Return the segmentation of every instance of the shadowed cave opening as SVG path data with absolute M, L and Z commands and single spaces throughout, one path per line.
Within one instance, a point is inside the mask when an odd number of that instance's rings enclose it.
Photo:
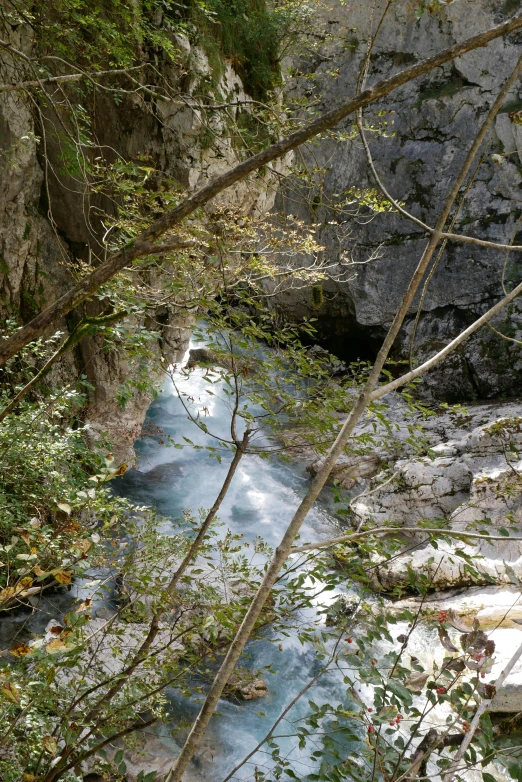
M 348 364 L 359 360 L 373 363 L 376 357 L 385 335 L 385 329 L 366 327 L 358 323 L 353 316 L 347 315 L 337 317 L 317 315 L 314 323 L 317 333 L 308 340 L 309 344 L 318 344 L 342 361 Z

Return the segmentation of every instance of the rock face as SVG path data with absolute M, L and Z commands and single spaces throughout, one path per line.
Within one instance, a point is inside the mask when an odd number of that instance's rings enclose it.
M 245 701 L 258 699 L 263 697 L 267 694 L 268 688 L 266 683 L 263 678 L 255 676 L 252 672 L 244 669 L 236 669 L 235 673 L 230 677 L 225 692 L 229 697 Z
M 360 140 L 352 135 L 352 119 L 343 124 L 344 139 L 323 138 L 303 159 L 309 167 L 325 169 L 323 188 L 313 188 L 300 201 L 294 188 L 279 200 L 278 208 L 317 225 L 317 238 L 329 263 L 338 264 L 344 255 L 360 265 L 335 267 L 334 274 L 344 272 L 349 281 L 323 283 L 324 303 L 315 310 L 310 289 L 288 291 L 276 297 L 276 307 L 288 317 L 314 316 L 322 342 L 342 359 L 371 358 L 375 353 L 425 246 L 425 238 L 414 224 L 393 212 L 374 213 L 366 205 L 358 209 L 356 188 L 375 188 Z M 467 55 L 408 84 L 365 112 L 365 123 L 375 129 L 367 134 L 376 166 L 390 193 L 420 219 L 433 226 L 446 194 L 487 111 L 518 57 L 519 35 Z M 427 359 L 502 296 L 502 275 L 508 280 L 520 280 L 520 257 L 466 244 L 448 243 L 426 291 L 415 343 L 415 360 Z M 501 3 L 496 0 L 454 0 L 431 14 L 415 17 L 415 2 L 397 0 L 389 10 L 372 53 L 368 85 L 502 20 L 519 7 L 519 3 Z M 507 243 L 519 234 L 522 128 L 511 114 L 522 106 L 520 84 L 516 85 L 499 114 L 480 165 L 457 217 L 454 231 Z M 378 0 L 373 18 L 365 1 L 329 3 L 327 10 L 317 12 L 326 28 L 325 40 L 314 55 L 293 60 L 290 93 L 314 102 L 317 111 L 330 109 L 354 93 L 361 63 L 366 53 L 369 31 L 375 27 L 387 3 Z M 484 328 L 425 380 L 420 391 L 450 402 L 517 393 L 521 386 L 522 357 L 519 345 L 502 340 L 492 331 Z M 521 310 L 517 304 L 497 319 L 494 327 L 513 338 L 520 334 Z M 396 356 L 407 356 L 418 298 L 396 344 Z
M 438 526 L 458 532 L 487 533 L 501 538 L 509 527 L 518 528 L 522 520 L 522 404 L 477 405 L 459 413 L 444 413 L 427 419 L 423 424 L 429 455 L 397 458 L 394 442 L 383 440 L 373 460 L 371 453 L 357 464 L 357 456 L 349 456 L 340 461 L 336 477 L 355 492 L 351 504 L 356 526 L 363 523 L 380 526 L 392 523 L 403 527 L 406 541 L 404 554 L 376 571 L 376 585 L 385 590 L 408 582 L 408 567 L 424 574 L 435 589 L 481 583 L 515 583 L 522 575 L 522 543 L 513 540 L 484 542 L 467 539 L 455 543 L 438 541 L 436 549 L 427 543 L 427 536 L 419 531 L 419 525 Z M 396 400 L 391 413 L 397 435 L 405 438 L 412 429 L 404 417 L 406 408 Z M 372 427 L 372 419 L 362 425 L 362 431 Z M 319 466 L 316 462 L 310 467 L 313 473 Z
M 29 320 L 72 285 L 78 261 L 90 262 L 89 248 L 100 249 L 104 228 L 95 207 L 91 212 L 85 208 L 86 202 L 106 208 L 107 203 L 99 203 L 83 182 L 64 171 L 63 151 L 50 135 L 45 149 L 49 160 L 46 176 L 42 159 L 42 145 L 31 101 L 21 91 L 0 94 L 0 322 L 11 317 L 13 324 Z M 209 131 L 207 120 L 196 107 L 196 96 L 215 78 L 204 50 L 190 46 L 188 40 L 178 35 L 174 43 L 182 58 L 176 67 L 165 60 L 157 65 L 172 91 L 183 93 L 185 101 L 145 100 L 139 92 L 124 97 L 118 103 L 100 90 L 92 119 L 100 149 L 114 149 L 125 160 L 148 160 L 160 177 L 192 190 L 239 160 L 225 120 L 218 111 L 209 122 L 217 144 L 205 144 L 205 133 Z M 117 462 L 133 459 L 132 445 L 138 434 L 152 395 L 132 388 L 124 409 L 118 404 L 117 395 L 138 369 L 117 350 L 106 351 L 102 336 L 87 337 L 56 365 L 51 379 L 57 384 L 74 380 L 83 374 L 92 386 L 85 416 L 92 441 L 107 433 Z M 158 359 L 163 356 L 166 364 L 180 362 L 186 350 L 194 317 L 167 304 L 149 313 L 150 321 L 138 325 L 153 326 L 159 337 L 153 346 L 149 374 L 160 386 L 163 376 Z M 275 195 L 260 177 L 258 184 L 240 184 L 226 194 L 227 204 L 240 207 L 245 213 L 263 213 L 272 207 Z M 239 102 L 247 100 L 241 81 L 229 63 L 223 63 L 222 73 L 214 88 L 217 96 Z M 49 336 L 59 330 L 64 334 L 84 315 L 99 315 L 101 305 L 94 301 L 78 309 L 65 321 L 56 324 Z M 8 30 L 11 44 L 18 50 L 32 52 L 33 43 L 28 27 L 18 23 Z M 4 49 L 0 58 L 0 83 L 17 82 L 16 60 Z M 161 279 L 147 271 L 149 286 L 161 288 Z M 49 127 L 59 126 L 58 118 L 49 113 Z

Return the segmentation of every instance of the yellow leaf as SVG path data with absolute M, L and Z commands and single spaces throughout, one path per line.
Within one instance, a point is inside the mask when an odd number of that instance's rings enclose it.
M 56 638 L 49 642 L 46 646 L 46 651 L 50 654 L 55 654 L 66 650 L 67 646 L 61 638 Z
M 56 741 L 52 736 L 48 735 L 42 738 L 42 745 L 44 750 L 53 756 L 57 754 L 58 749 Z
M 20 536 L 29 547 L 30 545 L 30 536 L 28 532 L 26 531 L 22 531 L 20 534 Z
M 84 552 L 84 554 L 88 552 L 92 545 L 92 541 L 88 539 L 82 539 L 82 540 L 78 542 L 78 547 L 83 554 Z
M 20 581 L 17 586 L 17 589 L 21 588 L 25 589 L 31 587 L 33 583 L 33 579 L 30 577 L 25 577 L 20 580 Z
M 23 782 L 36 782 L 36 776 L 32 774 L 25 773 L 23 776 Z
M 72 510 L 70 505 L 66 503 L 58 503 L 58 508 L 64 512 L 69 515 L 71 514 Z
M 80 606 L 76 609 L 76 613 L 80 613 L 86 611 L 90 608 L 92 603 L 92 599 L 90 598 L 86 598 L 86 600 L 80 604 Z
M 4 697 L 10 702 L 17 705 L 20 701 L 20 691 L 15 685 L 10 682 L 5 682 L 2 686 L 1 691 Z
M 36 575 L 36 576 L 40 577 L 45 575 L 46 573 L 39 565 L 35 565 L 33 569 Z
M 54 576 L 57 581 L 61 584 L 67 585 L 72 583 L 72 574 L 68 571 L 58 571 Z
M 0 603 L 2 603 L 6 601 L 12 597 L 15 593 L 15 589 L 12 587 L 8 587 L 3 589 L 0 591 Z
M 26 644 L 19 644 L 9 650 L 11 654 L 17 657 L 23 657 L 31 653 L 33 649 Z

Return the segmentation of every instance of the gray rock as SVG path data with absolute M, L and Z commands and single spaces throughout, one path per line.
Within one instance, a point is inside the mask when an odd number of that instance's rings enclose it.
M 289 186 L 288 198 L 279 198 L 279 211 L 289 212 L 316 226 L 317 238 L 329 263 L 337 264 L 333 276 L 345 275 L 346 281 L 324 281 L 324 304 L 315 310 L 310 288 L 286 291 L 275 297 L 274 306 L 289 318 L 314 317 L 323 343 L 341 359 L 372 358 L 395 312 L 426 242 L 416 226 L 395 213 L 372 213 L 365 207 L 355 215 L 352 188 L 374 188 L 359 139 L 336 141 L 328 135 L 302 156 L 306 164 L 315 169 L 324 166 L 323 190 L 313 190 L 300 200 L 297 187 Z M 385 133 L 368 133 L 376 168 L 393 196 L 404 202 L 414 215 L 433 226 L 444 198 L 499 87 L 514 66 L 518 53 L 518 38 L 514 35 L 468 54 L 408 84 L 365 111 L 365 121 Z M 426 359 L 501 297 L 505 254 L 471 245 L 449 243 L 428 285 L 415 341 L 415 362 Z M 333 33 L 316 52 L 287 63 L 303 75 L 290 77 L 286 86 L 290 94 L 317 101 L 316 111 L 333 108 L 354 93 L 361 62 L 366 53 L 369 32 L 384 9 L 385 0 L 377 1 L 374 17 L 368 13 L 368 4 L 359 0 L 341 5 L 333 1 L 317 13 L 317 26 Z M 390 9 L 373 50 L 369 84 L 456 42 L 488 28 L 508 15 L 508 8 L 492 0 L 459 0 L 417 20 L 410 0 L 397 0 Z M 517 232 L 521 201 L 519 160 L 522 130 L 508 115 L 522 104 L 520 85 L 513 89 L 497 119 L 485 157 L 470 188 L 456 222 L 455 231 L 508 243 Z M 522 386 L 522 352 L 518 344 L 504 340 L 488 329 L 482 329 L 425 379 L 418 392 L 447 401 L 494 397 L 500 394 L 516 394 Z M 519 303 L 495 319 L 495 328 L 516 339 L 521 338 Z M 395 358 L 407 358 L 418 297 L 395 345 Z M 520 258 L 513 253 L 505 268 L 509 281 L 520 279 Z M 347 119 L 340 128 L 351 134 L 353 119 Z M 345 198 L 352 202 L 348 208 L 335 209 Z M 341 261 L 344 255 L 357 264 L 351 267 Z M 494 154 L 506 155 L 498 163 L 490 156 Z
M 10 317 L 26 322 L 75 283 L 72 270 L 78 261 L 91 262 L 90 252 L 106 252 L 101 240 L 106 230 L 100 219 L 100 208 L 108 207 L 64 170 L 62 152 L 52 132 L 48 134 L 46 150 L 50 160 L 47 185 L 54 226 L 48 218 L 48 204 L 40 204 L 44 174 L 41 164 L 34 108 L 30 100 L 19 91 L 0 94 L 0 321 Z M 97 98 L 96 136 L 101 147 L 115 150 L 126 160 L 147 159 L 156 168 L 158 181 L 165 179 L 193 190 L 238 162 L 238 152 L 224 116 L 217 111 L 209 121 L 219 141 L 219 151 L 202 142 L 207 127 L 194 95 L 204 82 L 208 86 L 213 71 L 203 50 L 192 46 L 184 36 L 175 34 L 173 43 L 181 54 L 181 64 L 173 65 L 167 57 L 157 66 L 173 93 L 184 92 L 186 101 L 156 100 L 154 106 L 138 94 L 129 94 L 117 102 L 101 90 Z M 105 437 L 110 441 L 116 464 L 134 461 L 133 443 L 138 436 L 153 393 L 134 390 L 123 411 L 118 402 L 118 390 L 133 377 L 136 368 L 121 351 L 107 351 L 102 335 L 84 338 L 76 350 L 67 353 L 53 369 L 51 383 L 66 384 L 85 374 L 91 385 L 85 414 L 87 439 L 93 444 Z M 156 329 L 159 339 L 148 343 L 153 355 L 149 366 L 151 383 L 160 391 L 164 378 L 160 357 L 166 366 L 182 361 L 195 318 L 168 304 L 152 311 L 138 323 Z M 275 196 L 266 179 L 260 176 L 251 182 L 238 184 L 213 204 L 237 207 L 249 214 L 262 214 L 272 207 Z M 216 97 L 241 101 L 246 98 L 242 83 L 230 64 L 224 62 L 222 72 L 214 86 Z M 20 23 L 11 29 L 11 42 L 16 49 L 34 54 L 30 28 Z M 8 50 L 0 54 L 0 82 L 10 84 L 18 71 Z M 95 300 L 71 314 L 75 323 L 82 314 L 99 315 L 102 305 Z M 153 288 L 162 289 L 161 275 L 150 270 L 146 283 Z M 42 109 L 52 127 L 59 127 L 64 118 L 57 119 L 50 108 Z M 69 320 L 56 323 L 47 337 L 59 330 L 67 335 Z M 88 215 L 84 206 L 92 202 L 93 211 Z M 52 172 L 60 171 L 59 182 Z

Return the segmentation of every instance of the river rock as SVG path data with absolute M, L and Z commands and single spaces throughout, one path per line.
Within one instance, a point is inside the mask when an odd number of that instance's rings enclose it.
M 407 568 L 425 574 L 432 588 L 439 589 L 481 583 L 516 583 L 522 576 L 522 541 L 511 540 L 506 529 L 511 528 L 512 537 L 522 537 L 518 529 L 522 522 L 522 462 L 519 457 L 522 446 L 522 404 L 511 403 L 497 406 L 487 405 L 470 408 L 470 412 L 444 413 L 427 420 L 424 425 L 428 439 L 432 443 L 427 455 L 393 461 L 391 450 L 388 454 L 389 469 L 366 482 L 365 488 L 351 503 L 356 523 L 380 526 L 390 523 L 403 528 L 406 544 L 404 553 L 375 572 L 375 585 L 386 590 L 408 582 Z M 487 533 L 506 539 L 492 542 L 468 539 L 437 543 L 437 548 L 430 545 L 427 536 L 420 531 L 419 525 L 430 526 L 437 526 L 458 532 Z
M 229 679 L 225 692 L 228 697 L 236 698 L 243 701 L 254 700 L 263 697 L 267 694 L 268 688 L 264 679 L 255 675 L 252 671 L 244 669 L 236 669 Z

